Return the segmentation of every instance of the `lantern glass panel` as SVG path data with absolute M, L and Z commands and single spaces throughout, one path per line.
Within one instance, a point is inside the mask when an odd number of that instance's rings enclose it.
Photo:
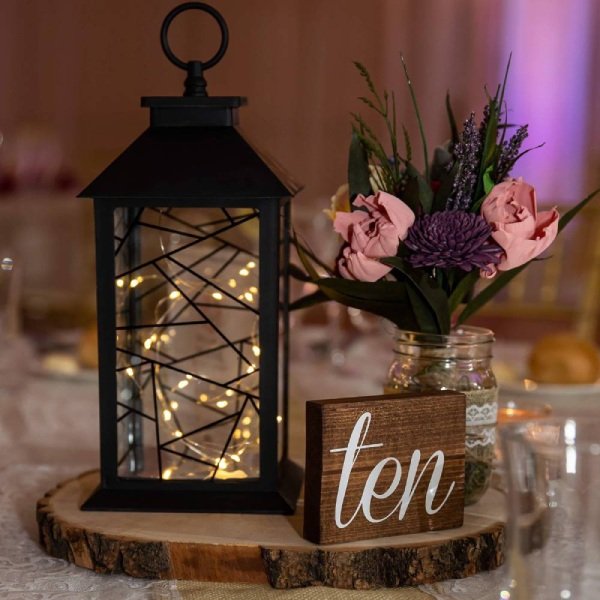
M 259 211 L 254 208 L 198 208 L 122 207 L 114 210 L 114 237 L 115 263 L 118 473 L 120 477 L 206 480 L 259 478 L 260 474 L 259 431 L 259 258 Z

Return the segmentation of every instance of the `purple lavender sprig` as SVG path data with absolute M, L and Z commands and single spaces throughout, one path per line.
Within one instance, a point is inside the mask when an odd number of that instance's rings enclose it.
M 404 243 L 412 252 L 407 259 L 413 267 L 429 267 L 448 268 L 457 267 L 465 271 L 470 271 L 474 268 L 484 269 L 491 264 L 498 264 L 503 250 L 490 237 L 492 230 L 489 224 L 478 214 L 459 211 L 442 211 L 418 217 L 409 230 Z
M 480 124 L 479 130 L 481 138 L 483 139 L 485 135 L 490 119 L 491 111 L 490 103 L 485 105 L 483 111 L 483 115 L 482 120 Z
M 500 180 L 507 176 L 514 165 L 519 156 L 520 149 L 524 141 L 528 136 L 528 125 L 523 125 L 518 128 L 509 141 L 502 144 L 498 161 L 497 172 L 498 176 L 497 179 Z
M 482 142 L 482 136 L 475 122 L 475 114 L 471 113 L 470 117 L 465 122 L 461 138 L 454 148 L 454 154 L 459 165 L 459 169 L 453 185 L 452 193 L 447 201 L 446 210 L 468 210 L 478 177 Z

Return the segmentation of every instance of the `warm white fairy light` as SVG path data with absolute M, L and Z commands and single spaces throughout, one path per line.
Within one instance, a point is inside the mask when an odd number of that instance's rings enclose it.
M 277 418 L 276 417 L 278 423 L 281 423 L 283 421 L 283 417 L 280 415 L 278 415 Z
M 123 288 L 125 284 L 124 280 L 120 278 L 116 280 L 116 286 L 120 288 Z
M 129 367 L 126 370 L 127 375 L 131 377 L 135 376 L 134 375 L 134 371 L 133 368 Z
M 249 476 L 238 469 L 246 446 L 252 447 L 259 441 L 254 430 L 255 420 L 249 416 L 245 416 L 240 419 L 240 426 L 233 431 L 232 439 L 236 441 L 236 449 L 224 459 L 215 458 L 214 463 L 217 468 L 219 478 L 244 477 Z M 230 294 L 237 296 L 243 302 L 258 303 L 258 285 L 245 286 L 235 275 L 224 280 L 221 285 L 208 294 L 217 302 L 226 301 Z M 198 404 L 209 402 L 220 409 L 227 408 L 238 392 L 233 388 L 223 390 L 205 380 L 202 387 L 207 391 L 194 396 Z M 185 435 L 177 426 L 176 410 L 181 407 L 179 403 L 157 390 L 157 397 L 162 403 L 162 420 L 168 422 L 171 436 L 185 443 Z M 160 349 L 160 343 L 173 343 L 177 330 L 173 327 L 160 333 L 160 329 L 146 339 L 142 338 L 143 347 L 150 351 L 157 343 L 156 350 Z M 173 382 L 174 387 L 165 388 L 165 393 L 183 389 L 189 386 L 189 382 L 206 379 L 206 375 L 193 376 L 185 373 L 179 381 Z M 117 287 L 136 287 L 144 281 L 143 277 L 139 276 L 134 278 L 129 277 L 117 280 Z M 239 276 L 246 277 L 251 276 L 251 269 L 257 268 L 257 262 L 251 260 L 243 267 L 239 268 Z M 163 479 L 171 479 L 175 474 L 177 467 L 164 468 L 161 475 Z M 256 341 L 249 344 L 252 355 L 258 359 L 262 350 Z M 177 300 L 183 296 L 179 290 L 173 289 L 167 295 L 167 300 Z M 248 375 L 255 373 L 257 366 L 251 362 L 244 367 Z M 132 361 L 126 371 L 127 375 L 134 377 L 135 363 Z M 197 476 L 192 471 L 189 476 Z

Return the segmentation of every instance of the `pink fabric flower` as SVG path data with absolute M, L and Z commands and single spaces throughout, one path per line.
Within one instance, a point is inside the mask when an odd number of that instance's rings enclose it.
M 538 213 L 535 189 L 520 178 L 508 180 L 494 186 L 483 203 L 481 209 L 481 215 L 492 228 L 492 237 L 505 253 L 497 266 L 492 265 L 481 271 L 481 277 L 492 278 L 497 270 L 508 271 L 526 263 L 546 250 L 554 240 L 558 232 L 559 213 L 556 208 Z
M 394 256 L 397 252 L 400 241 L 405 239 L 409 229 L 416 219 L 413 211 L 401 200 L 385 192 L 379 192 L 374 195 L 366 197 L 359 194 L 353 203 L 354 207 L 367 209 L 351 212 L 337 212 L 334 222 L 334 229 L 347 243 L 338 261 L 338 269 L 341 276 L 347 279 L 373 282 L 385 276 L 392 268 L 376 260 L 383 257 Z

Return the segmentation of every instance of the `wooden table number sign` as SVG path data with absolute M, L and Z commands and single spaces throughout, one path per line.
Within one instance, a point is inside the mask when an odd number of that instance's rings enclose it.
M 462 527 L 464 514 L 465 396 L 455 392 L 430 392 L 422 394 L 400 394 L 361 398 L 312 401 L 307 402 L 306 415 L 307 434 L 304 524 L 304 537 L 315 543 L 327 544 Z

